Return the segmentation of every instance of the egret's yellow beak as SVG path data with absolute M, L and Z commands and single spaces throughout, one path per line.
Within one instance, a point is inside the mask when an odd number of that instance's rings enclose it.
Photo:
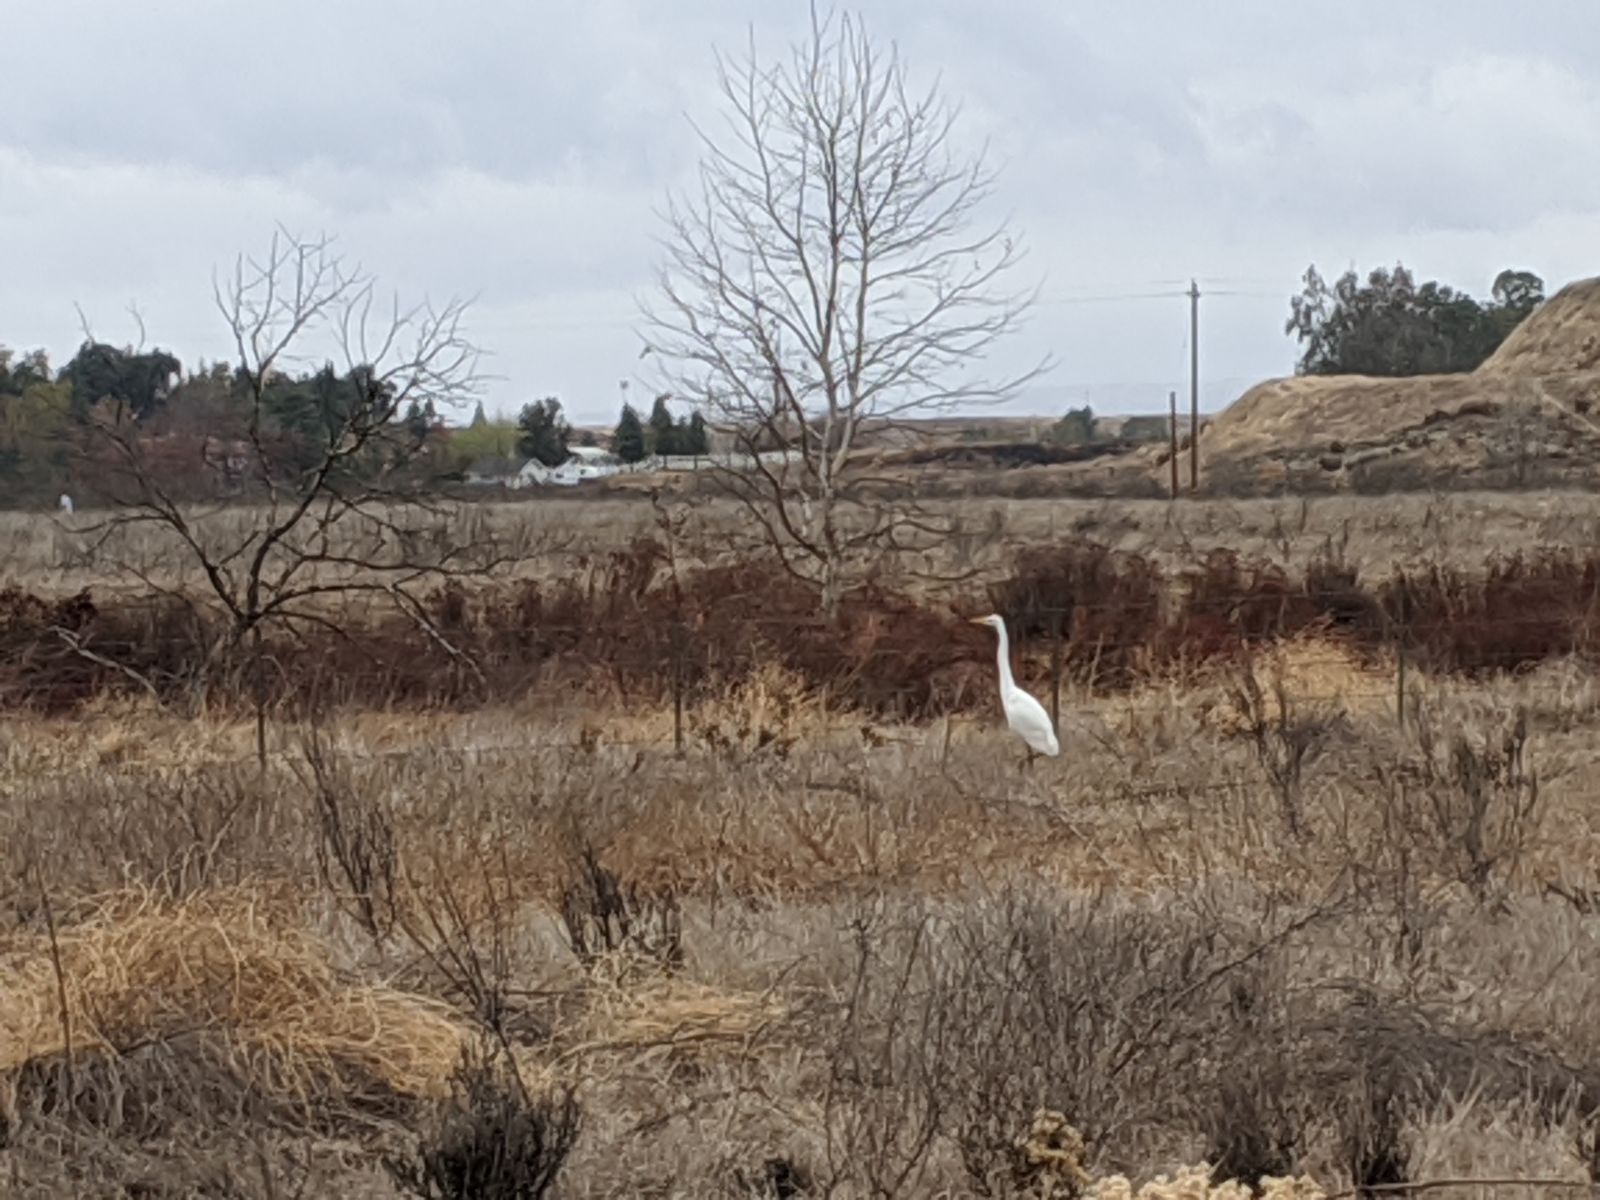
M 986 624 L 986 618 L 968 618 L 970 624 L 981 625 Z

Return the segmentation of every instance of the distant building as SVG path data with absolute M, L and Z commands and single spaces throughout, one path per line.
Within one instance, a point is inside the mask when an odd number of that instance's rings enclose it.
M 558 469 L 548 466 L 535 458 L 529 458 L 516 473 L 514 479 L 507 485 L 513 488 L 520 489 L 532 486 L 546 486 L 557 482 L 555 477 Z
M 549 475 L 541 481 L 559 486 L 573 486 L 586 481 L 604 478 L 624 471 L 628 467 L 614 453 L 600 446 L 569 446 L 569 458 L 554 469 L 547 468 Z
M 485 455 L 476 459 L 469 465 L 464 473 L 464 480 L 467 484 L 477 486 L 511 486 L 513 480 L 517 478 L 521 469 L 521 464 L 516 460 L 505 456 L 495 455 Z

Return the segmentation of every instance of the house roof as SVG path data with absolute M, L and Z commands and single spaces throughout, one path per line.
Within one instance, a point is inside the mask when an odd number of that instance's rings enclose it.
M 571 457 L 585 462 L 598 463 L 620 461 L 615 454 L 605 448 L 594 446 L 571 446 L 568 451 Z

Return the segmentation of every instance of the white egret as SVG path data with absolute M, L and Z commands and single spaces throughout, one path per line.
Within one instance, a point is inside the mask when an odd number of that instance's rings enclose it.
M 972 623 L 992 627 L 998 635 L 997 653 L 1000 699 L 1009 726 L 1029 748 L 1028 765 L 1032 764 L 1035 753 L 1053 758 L 1059 754 L 1059 742 L 1048 712 L 1038 700 L 1015 683 L 1009 660 L 1009 643 L 1005 623 L 999 615 L 993 614 L 972 619 Z

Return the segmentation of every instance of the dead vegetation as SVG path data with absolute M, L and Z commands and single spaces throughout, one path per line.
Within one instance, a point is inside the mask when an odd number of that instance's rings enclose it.
M 428 618 L 472 668 L 406 626 L 349 620 L 340 639 L 282 645 L 270 757 L 258 767 L 249 712 L 214 676 L 197 697 L 181 638 L 155 601 L 9 595 L 2 635 L 8 717 L 0 751 L 0 1172 L 16 1196 L 1021 1196 L 1326 1195 L 1448 1176 L 1591 1180 L 1600 1108 L 1599 976 L 1585 948 L 1600 931 L 1594 738 L 1600 703 L 1589 658 L 1598 559 L 1560 541 L 1482 564 L 1373 569 L 1370 548 L 1324 536 L 1290 554 L 1127 552 L 1107 511 L 1099 533 L 1013 551 L 1008 570 L 945 605 L 879 583 L 846 601 L 832 637 L 761 563 L 689 562 L 642 540 L 573 581 L 440 590 Z M 1012 620 L 1021 677 L 1043 696 L 1059 662 L 1064 756 L 1025 774 L 993 711 L 991 643 L 964 630 L 957 613 L 995 606 Z M 1313 521 L 1287 508 L 1257 536 L 1287 543 Z
M 588 745 L 539 731 L 514 755 L 460 755 L 439 739 L 395 755 L 365 750 L 361 722 L 337 718 L 269 771 L 180 755 L 99 779 L 89 759 L 42 774 L 16 748 L 7 775 L 3 1025 L 8 1168 L 39 1195 L 70 1194 L 67 1162 L 104 1188 L 141 1178 L 262 1197 L 308 1184 L 372 1195 L 560 1194 L 771 1195 L 1074 1194 L 1071 1137 L 1046 1113 L 1071 1114 L 1093 1192 L 1203 1158 L 1221 1179 L 1313 1174 L 1329 1188 L 1420 1179 L 1425 1146 L 1452 1136 L 1474 1173 L 1585 1173 L 1583 1151 L 1600 1110 L 1600 1049 L 1584 1016 L 1600 985 L 1580 947 L 1595 915 L 1562 897 L 1596 885 L 1582 849 L 1600 836 L 1584 774 L 1591 717 L 1536 715 L 1549 686 L 1418 675 L 1405 727 L 1261 649 L 1251 723 L 1208 727 L 1240 677 L 1083 702 L 1068 723 L 1070 771 L 1020 782 L 997 735 L 898 735 L 877 745 L 830 735 L 810 708 L 770 718 L 790 747 L 781 757 L 699 742 L 684 759 L 631 748 L 620 715 Z M 1262 766 L 1262 744 L 1292 746 L 1308 724 L 1321 740 L 1300 762 L 1294 823 Z M 1471 1158 L 1480 1129 L 1568 1149 L 1556 1160 Z
M 1600 553 L 1562 548 L 1492 558 L 1475 572 L 1430 565 L 1365 579 L 1331 543 L 1297 570 L 1218 549 L 1186 567 L 1166 570 L 1150 557 L 1079 538 L 1017 552 L 1009 575 L 939 606 L 873 584 L 847 595 L 832 623 L 818 619 L 813 593 L 769 561 L 675 570 L 661 542 L 645 537 L 595 565 L 581 580 L 471 588 L 449 583 L 421 602 L 419 619 L 348 605 L 330 606 L 315 626 L 261 639 L 261 660 L 272 665 L 266 680 L 251 669 L 218 674 L 210 650 L 218 636 L 205 609 L 172 597 L 47 600 L 12 587 L 0 592 L 0 707 L 60 715 L 108 697 L 149 697 L 180 712 L 225 714 L 262 701 L 281 718 L 339 707 L 429 709 L 511 703 L 552 688 L 567 688 L 628 705 L 699 700 L 776 668 L 801 682 L 804 694 L 832 708 L 881 720 L 920 720 L 984 707 L 989 647 L 959 617 L 991 609 L 1006 615 L 1029 682 L 1047 687 L 1056 676 L 1094 691 L 1122 691 L 1155 678 L 1180 677 L 1272 642 L 1311 635 L 1367 658 L 1402 655 L 1413 665 L 1439 674 L 1507 671 L 1591 653 L 1600 624 Z

